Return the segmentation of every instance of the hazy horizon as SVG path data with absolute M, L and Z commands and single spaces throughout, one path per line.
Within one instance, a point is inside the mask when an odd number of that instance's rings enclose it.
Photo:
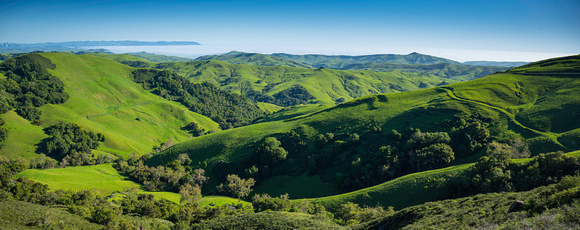
M 448 49 L 424 49 L 402 48 L 365 49 L 361 48 L 324 48 L 318 47 L 314 48 L 306 47 L 276 47 L 253 45 L 243 46 L 211 44 L 206 45 L 202 44 L 193 46 L 102 46 L 86 47 L 93 49 L 105 49 L 117 54 L 133 52 L 144 52 L 162 55 L 176 56 L 190 58 L 194 59 L 201 56 L 208 55 L 215 55 L 224 54 L 233 51 L 252 53 L 270 54 L 275 53 L 284 53 L 300 55 L 310 54 L 331 55 L 347 55 L 351 56 L 381 54 L 397 54 L 406 55 L 414 52 L 434 56 L 441 57 L 460 62 L 473 61 L 521 62 L 532 62 L 552 58 L 573 55 L 572 53 L 554 53 L 532 52 L 501 51 L 487 50 L 470 50 Z
M 407 1 L 345 0 L 292 1 L 288 0 L 263 0 L 237 1 L 229 0 L 207 1 L 156 1 L 106 0 L 82 1 L 59 0 L 50 2 L 33 0 L 29 1 L 11 1 L 0 5 L 0 42 L 21 43 L 40 43 L 44 42 L 122 40 L 157 41 L 195 41 L 202 44 L 205 54 L 219 54 L 233 50 L 264 53 L 280 52 L 298 54 L 358 55 L 367 54 L 406 54 L 415 52 L 452 59 L 458 61 L 535 61 L 547 58 L 580 53 L 580 18 L 576 15 L 580 7 L 580 2 L 573 0 L 550 1 L 546 0 L 521 1 L 517 0 L 468 1 L 450 0 L 438 1 L 416 0 Z M 154 53 L 193 57 L 203 52 L 191 48 L 188 54 L 176 50 L 166 49 Z

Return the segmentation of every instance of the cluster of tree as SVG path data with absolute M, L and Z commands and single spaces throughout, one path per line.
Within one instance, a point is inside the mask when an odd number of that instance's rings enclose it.
M 149 155 L 145 155 L 138 157 L 133 154 L 126 160 L 119 157 L 113 165 L 116 170 L 128 176 L 129 179 L 143 184 L 145 189 L 152 191 L 163 191 L 180 192 L 180 190 L 185 189 L 193 192 L 193 189 L 200 190 L 203 184 L 208 180 L 203 169 L 195 169 L 190 166 L 191 162 L 190 158 L 185 154 L 181 154 L 178 159 L 164 166 L 151 167 L 144 165 L 151 156 Z M 184 186 L 192 186 L 196 188 L 189 187 L 185 188 Z
M 41 113 L 38 107 L 47 104 L 58 104 L 66 102 L 70 97 L 64 90 L 64 83 L 47 71 L 56 67 L 49 59 L 45 58 L 38 54 L 26 54 L 3 61 L 0 65 L 0 71 L 8 78 L 4 79 L 0 79 L 0 95 L 4 96 L 4 100 L 0 100 L 0 112 L 4 113 L 13 107 L 19 115 L 30 121 L 34 124 L 40 124 L 40 117 Z
M 243 198 L 247 197 L 252 190 L 251 187 L 255 186 L 255 182 L 254 178 L 244 179 L 234 174 L 229 174 L 226 179 L 226 183 L 220 184 L 217 188 L 218 192 L 222 194 L 232 196 L 238 198 Z
M 91 149 L 96 149 L 101 142 L 105 141 L 105 135 L 88 131 L 73 123 L 57 122 L 56 124 L 44 128 L 45 133 L 50 136 L 45 142 L 46 146 L 46 150 L 48 154 L 56 159 L 60 159 L 74 165 L 90 164 L 89 160 L 91 152 Z M 77 164 L 79 160 L 82 164 Z
M 287 89 L 281 91 L 271 96 L 264 93 L 270 88 L 264 88 L 263 93 L 249 88 L 243 92 L 245 96 L 259 102 L 263 102 L 277 105 L 285 107 L 296 105 L 309 103 L 316 98 L 306 90 L 303 86 L 299 85 L 295 85 Z
M 350 171 L 337 178 L 336 182 L 338 187 L 348 191 L 362 188 L 370 186 L 410 173 L 434 169 L 444 167 L 455 159 L 455 154 L 450 144 L 451 140 L 449 136 L 446 132 L 422 132 L 418 129 L 411 129 L 401 134 L 394 129 L 389 133 L 383 143 L 391 143 L 388 145 L 379 147 L 378 151 L 365 151 L 361 153 L 352 162 L 350 166 Z
M 448 198 L 463 197 L 481 193 L 500 192 L 525 191 L 534 188 L 558 182 L 565 176 L 580 173 L 580 160 L 575 157 L 566 155 L 561 152 L 556 152 L 540 154 L 527 163 L 511 163 L 512 156 L 520 156 L 522 150 L 516 147 L 505 144 L 493 142 L 487 148 L 487 155 L 480 158 L 476 164 L 463 173 L 449 176 L 439 186 L 442 198 Z
M 205 134 L 205 130 L 201 127 L 195 122 L 190 122 L 186 127 L 185 125 L 184 129 L 189 131 L 193 136 L 201 136 Z
M 138 69 L 133 72 L 134 81 L 141 84 L 146 89 L 169 100 L 181 102 L 192 111 L 208 117 L 220 124 L 221 129 L 226 129 L 246 125 L 265 114 L 258 106 L 255 102 L 241 95 L 235 94 L 221 89 L 208 82 L 200 83 L 193 83 L 182 77 L 166 70 L 146 69 Z

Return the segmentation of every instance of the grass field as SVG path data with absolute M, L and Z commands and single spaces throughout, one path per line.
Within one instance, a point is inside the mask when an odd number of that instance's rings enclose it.
M 8 134 L 5 141 L 5 145 L 0 150 L 0 155 L 5 156 L 11 159 L 22 157 L 27 159 L 35 157 L 39 155 L 36 153 L 38 145 L 42 140 L 48 137 L 43 131 L 42 127 L 33 125 L 27 120 L 21 117 L 13 111 L 10 111 L 0 116 L 6 123 L 2 126 L 8 130 Z
M 15 175 L 14 177 L 25 177 L 40 183 L 47 184 L 51 189 L 58 190 L 64 190 L 75 191 L 88 190 L 93 191 L 99 194 L 106 195 L 116 192 L 122 192 L 125 187 L 140 187 L 139 184 L 128 180 L 117 172 L 110 164 L 100 164 L 102 165 L 88 166 L 83 166 L 59 168 L 44 170 L 32 169 L 26 170 Z

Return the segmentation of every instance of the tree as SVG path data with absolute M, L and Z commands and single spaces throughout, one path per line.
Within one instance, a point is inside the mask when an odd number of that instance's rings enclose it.
M 253 187 L 256 181 L 252 178 L 247 179 L 243 179 L 238 176 L 234 174 L 229 174 L 231 175 L 228 175 L 226 180 L 226 184 L 220 184 L 217 188 L 220 193 L 222 193 L 233 196 L 237 198 L 243 198 L 249 195 L 249 194 L 252 190 L 251 187 Z
M 274 137 L 267 137 L 261 145 L 255 150 L 254 154 L 259 161 L 261 165 L 273 165 L 281 161 L 286 159 L 287 153 L 285 149 L 280 146 L 281 142 Z
M 181 187 L 179 192 L 180 196 L 181 194 L 180 203 L 184 204 L 185 203 L 199 203 L 202 197 L 201 190 L 202 189 L 198 186 L 193 186 L 189 183 L 182 186 Z

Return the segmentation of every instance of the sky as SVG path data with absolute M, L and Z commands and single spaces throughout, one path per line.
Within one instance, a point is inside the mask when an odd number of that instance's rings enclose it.
M 202 44 L 204 52 L 226 52 L 230 50 L 267 53 L 280 52 L 300 54 L 309 53 L 358 55 L 362 54 L 418 52 L 460 60 L 532 61 L 552 56 L 580 53 L 580 5 L 580 0 L 525 0 L 470 0 L 466 1 L 430 0 L 389 1 L 361 0 L 357 1 L 331 0 L 291 1 L 287 0 L 211 1 L 146 1 L 111 0 L 93 1 L 36 1 L 0 0 L 0 42 L 23 43 L 93 40 L 187 41 L 195 41 Z M 189 57 L 201 52 L 199 48 L 190 52 Z

